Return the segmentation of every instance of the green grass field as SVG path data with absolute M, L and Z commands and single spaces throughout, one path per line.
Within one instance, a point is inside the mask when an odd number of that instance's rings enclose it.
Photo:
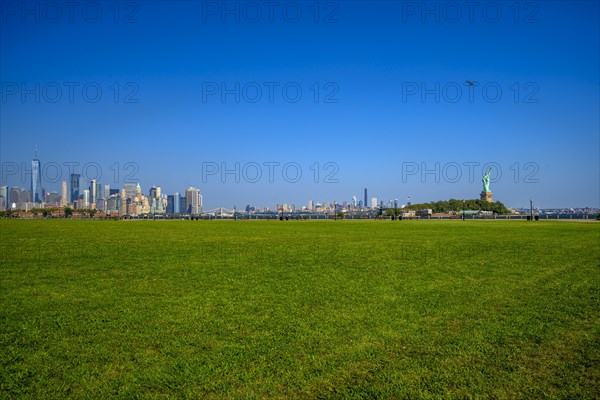
M 0 220 L 0 347 L 0 391 L 3 398 L 423 398 L 600 398 L 600 223 L 501 221 L 26 221 Z

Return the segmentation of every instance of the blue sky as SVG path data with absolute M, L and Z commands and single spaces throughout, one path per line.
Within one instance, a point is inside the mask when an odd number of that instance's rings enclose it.
M 2 2 L 0 76 L 2 83 L 0 130 L 1 184 L 30 186 L 21 173 L 28 168 L 36 144 L 42 164 L 47 166 L 44 188 L 59 191 L 61 178 L 68 180 L 69 163 L 80 163 L 75 169 L 93 179 L 99 166 L 101 182 L 119 188 L 127 177 L 140 182 L 144 191 L 156 184 L 169 194 L 194 185 L 202 190 L 206 208 L 287 203 L 306 205 L 308 201 L 340 201 L 362 198 L 364 188 L 379 199 L 420 202 L 452 198 L 479 198 L 482 170 L 493 162 L 493 197 L 512 207 L 527 206 L 531 197 L 539 207 L 600 207 L 600 78 L 600 14 L 598 1 L 566 2 L 482 2 L 472 10 L 463 2 L 424 2 L 388 1 L 317 2 L 307 1 L 280 1 L 271 9 L 268 2 L 228 2 L 224 13 L 222 2 L 181 1 L 81 2 L 72 10 L 68 2 L 34 3 L 25 11 L 21 2 Z

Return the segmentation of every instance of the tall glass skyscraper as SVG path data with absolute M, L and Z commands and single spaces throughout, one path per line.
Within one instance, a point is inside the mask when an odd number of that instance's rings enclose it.
M 80 194 L 80 174 L 71 173 L 70 178 L 70 199 L 71 203 L 75 203 L 79 198 Z
M 98 184 L 96 180 L 94 179 L 93 178 L 90 182 L 89 190 L 90 194 L 90 200 L 89 198 L 90 203 L 94 203 L 94 205 L 97 201 L 98 195 L 97 190 Z
M 185 195 L 180 197 L 179 208 L 179 213 L 189 213 Z
M 182 212 L 181 207 L 180 205 L 181 201 L 180 193 L 179 192 L 175 192 L 177 193 L 174 193 L 173 206 L 173 212 L 174 214 L 178 214 Z
M 174 214 L 174 196 L 172 195 L 167 195 L 167 206 L 166 210 L 167 214 Z
M 40 161 L 37 157 L 37 149 L 36 147 L 35 157 L 32 161 L 31 182 L 31 189 L 32 201 L 36 203 L 41 203 L 44 199 L 44 194 L 42 190 L 41 183 L 41 165 Z

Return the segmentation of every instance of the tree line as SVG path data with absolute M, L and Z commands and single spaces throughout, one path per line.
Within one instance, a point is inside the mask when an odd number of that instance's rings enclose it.
M 476 199 L 462 200 L 454 199 L 443 201 L 439 201 L 427 203 L 412 204 L 404 208 L 404 210 L 415 210 L 431 209 L 433 213 L 453 213 L 451 212 L 459 213 L 463 210 L 472 210 L 491 211 L 497 214 L 509 214 L 510 212 L 506 206 L 499 201 L 493 202 L 488 202 L 484 200 Z

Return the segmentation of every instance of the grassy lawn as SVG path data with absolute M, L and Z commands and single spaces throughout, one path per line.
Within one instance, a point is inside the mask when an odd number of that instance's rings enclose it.
M 600 398 L 600 223 L 501 221 L 26 221 L 0 220 L 0 396 L 7 398 L 299 398 Z

